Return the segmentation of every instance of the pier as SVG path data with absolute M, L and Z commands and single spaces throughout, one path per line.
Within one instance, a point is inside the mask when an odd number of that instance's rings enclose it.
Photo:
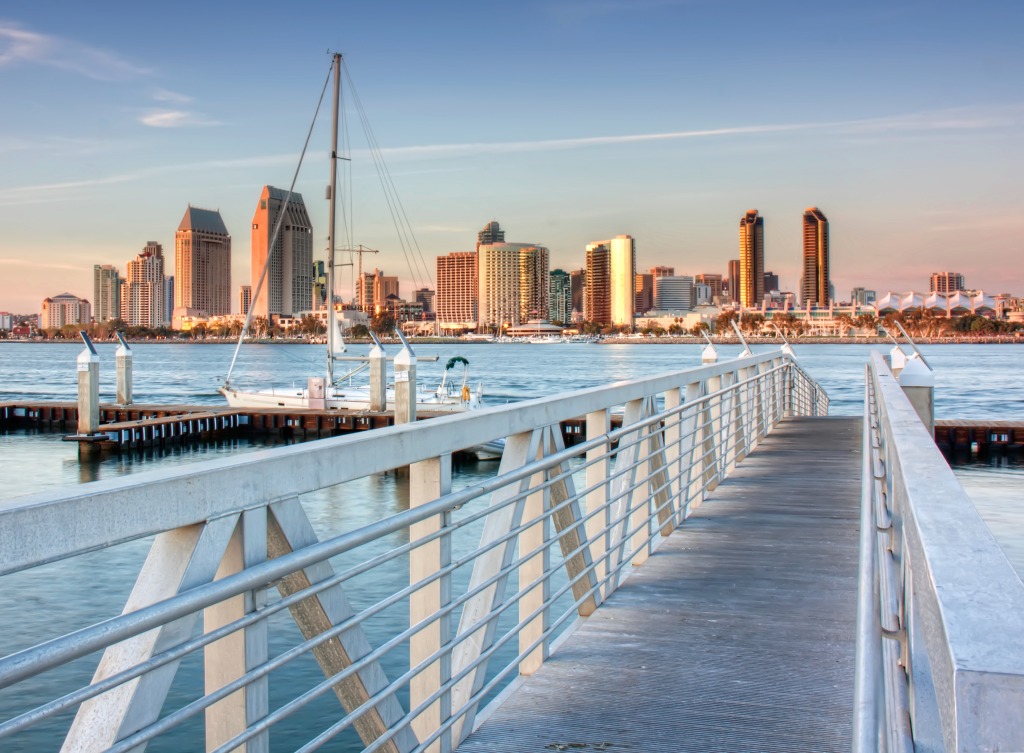
M 158 737 L 173 749 L 217 751 L 314 750 L 328 743 L 362 751 L 411 751 L 691 750 L 1024 751 L 1024 648 L 1024 587 L 945 464 L 932 436 L 925 380 L 902 383 L 876 353 L 865 369 L 863 417 L 828 417 L 828 395 L 781 350 L 562 395 L 172 468 L 0 502 L 0 584 L 151 536 L 128 600 L 101 620 L 61 627 L 0 658 L 0 749 L 137 750 Z M 408 467 L 408 506 L 369 523 L 348 526 L 342 514 L 311 515 L 308 499 L 400 467 Z M 462 483 L 453 472 L 453 453 L 502 437 L 505 450 L 494 475 Z M 201 680 L 172 686 L 177 675 L 199 664 Z M 52 694 L 40 702 L 34 690 L 45 677 Z M 317 679 L 295 669 L 302 662 L 320 668 Z M 93 679 L 69 672 L 85 662 Z M 565 424 L 580 426 L 567 442 Z

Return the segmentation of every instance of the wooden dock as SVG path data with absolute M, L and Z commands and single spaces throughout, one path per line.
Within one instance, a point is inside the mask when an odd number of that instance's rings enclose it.
M 1024 421 L 1017 421 L 990 419 L 971 420 L 965 419 L 940 419 L 935 421 L 934 433 L 936 443 L 946 454 L 968 452 L 986 455 L 991 452 L 1024 451 Z
M 690 751 L 849 751 L 851 742 L 861 458 L 861 420 L 857 418 L 806 418 L 785 420 L 694 513 L 533 676 L 528 678 L 458 749 L 460 753 L 548 751 L 678 753 Z

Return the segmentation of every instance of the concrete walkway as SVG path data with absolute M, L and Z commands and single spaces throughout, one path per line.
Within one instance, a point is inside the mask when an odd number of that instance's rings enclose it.
M 458 749 L 460 753 L 579 751 L 640 752 L 849 751 L 851 737 L 861 445 L 860 418 L 801 418 L 786 420 L 758 447 L 667 542 L 530 678 Z

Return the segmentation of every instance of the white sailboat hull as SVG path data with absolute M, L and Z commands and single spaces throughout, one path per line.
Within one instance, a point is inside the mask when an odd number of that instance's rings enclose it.
M 353 387 L 328 389 L 324 398 L 314 398 L 311 403 L 307 390 L 303 388 L 281 388 L 262 390 L 245 391 L 231 387 L 222 387 L 218 390 L 225 398 L 229 406 L 235 408 L 261 408 L 312 409 L 363 411 L 370 410 L 370 390 Z M 417 394 L 416 411 L 453 413 L 476 409 L 480 404 L 477 395 L 472 394 L 464 401 L 461 395 L 437 395 L 437 393 L 424 391 Z M 386 394 L 388 407 L 393 409 L 395 402 L 394 390 L 388 390 Z

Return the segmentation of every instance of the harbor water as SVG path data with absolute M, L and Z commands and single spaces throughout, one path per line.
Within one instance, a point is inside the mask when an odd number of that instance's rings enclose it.
M 501 404 L 701 365 L 701 346 L 653 344 L 474 344 L 416 345 L 419 381 L 430 386 L 439 382 L 446 359 L 459 354 L 469 359 L 472 389 L 481 383 L 486 404 Z M 52 636 L 116 615 L 131 589 L 150 542 L 142 540 L 6 577 L 0 593 L 0 654 L 5 655 Z M 240 440 L 135 453 L 111 454 L 80 461 L 76 445 L 54 434 L 12 432 L 0 435 L 0 471 L 4 501 L 35 492 L 262 449 L 267 444 Z M 1024 383 L 1017 377 L 1021 350 L 1012 345 L 957 345 L 922 346 L 936 374 L 936 418 L 1024 419 Z M 215 389 L 222 383 L 235 346 L 226 344 L 134 344 L 134 401 L 149 404 L 224 404 Z M 1024 465 L 1014 458 L 1000 457 L 956 465 L 955 472 L 1019 574 L 1024 574 Z M 0 343 L 0 400 L 75 400 L 77 385 L 75 358 L 83 350 L 80 344 Z M 324 537 L 360 527 L 408 507 L 408 485 L 401 475 L 385 474 L 304 496 L 302 502 L 318 534 Z M 831 414 L 860 415 L 863 409 L 864 367 L 871 350 L 889 351 L 887 345 L 796 345 L 796 354 L 803 368 L 824 386 L 831 399 Z M 284 344 L 245 346 L 232 379 L 238 386 L 292 386 L 325 371 L 323 346 Z M 42 702 L 68 691 L 67 682 L 87 682 L 96 664 L 94 656 L 18 692 L 0 691 L 0 722 L 28 704 Z M 71 718 L 67 714 L 24 736 L 3 750 L 54 750 Z M 189 749 L 202 734 L 199 720 L 150 745 L 149 751 Z M 201 685 L 202 670 L 195 658 L 183 663 L 168 703 Z M 101 401 L 114 401 L 114 345 L 101 344 Z M 274 735 L 300 734 L 308 715 L 333 713 L 338 706 L 331 697 L 287 721 Z M 494 474 L 495 462 L 460 463 L 453 483 L 458 488 Z M 313 660 L 289 669 L 301 685 L 313 684 L 323 678 Z M 284 614 L 274 634 L 284 647 L 295 640 L 296 631 Z M 721 360 L 737 356 L 739 346 L 717 346 Z M 349 738 L 325 749 L 347 751 L 359 747 Z M 349 593 L 358 607 L 380 597 Z M 407 575 L 396 570 L 387 590 Z M 384 548 L 402 543 L 397 539 L 380 543 Z M 349 352 L 362 353 L 367 348 L 356 344 Z M 756 351 L 776 346 L 753 346 Z

